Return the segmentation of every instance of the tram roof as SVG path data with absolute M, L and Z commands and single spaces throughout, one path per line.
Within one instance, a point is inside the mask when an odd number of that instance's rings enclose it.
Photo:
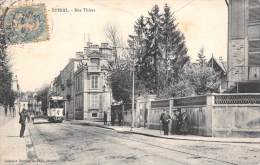
M 49 100 L 67 100 L 62 98 L 64 97 L 61 96 L 53 96 L 49 97 Z

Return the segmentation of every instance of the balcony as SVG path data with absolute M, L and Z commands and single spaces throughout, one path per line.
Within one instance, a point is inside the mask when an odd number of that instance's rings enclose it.
M 88 72 L 90 73 L 94 73 L 101 72 L 101 67 L 99 66 L 88 66 Z

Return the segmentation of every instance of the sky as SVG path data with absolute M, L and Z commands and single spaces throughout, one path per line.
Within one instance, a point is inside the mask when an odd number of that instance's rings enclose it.
M 142 15 L 147 16 L 147 12 L 157 3 L 162 11 L 165 3 L 169 5 L 175 13 L 176 21 L 180 30 L 184 33 L 188 50 L 188 54 L 194 62 L 201 47 L 205 47 L 205 54 L 208 59 L 213 55 L 217 58 L 222 57 L 225 61 L 227 53 L 227 7 L 224 0 L 167 0 L 169 1 L 158 0 L 92 0 L 34 0 L 33 3 L 46 3 L 50 39 L 45 41 L 16 45 L 12 45 L 7 48 L 12 60 L 12 67 L 15 74 L 17 74 L 19 83 L 23 91 L 32 91 L 45 85 L 50 83 L 68 63 L 69 59 L 75 57 L 75 51 L 83 51 L 84 41 L 89 40 L 97 45 L 103 42 L 107 42 L 104 32 L 105 26 L 109 24 L 116 26 L 125 42 L 129 34 L 133 34 L 133 26 L 136 19 Z M 66 8 L 70 10 L 87 8 L 96 10 L 93 12 L 71 12 L 67 13 L 61 12 L 53 12 L 53 8 Z

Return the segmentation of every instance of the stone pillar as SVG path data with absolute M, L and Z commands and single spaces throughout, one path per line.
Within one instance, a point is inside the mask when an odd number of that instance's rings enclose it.
M 147 126 L 149 129 L 150 126 L 150 122 L 151 124 L 150 120 L 151 106 L 151 102 L 155 100 L 156 96 L 157 95 L 148 95 L 147 98 L 146 109 L 147 107 Z
M 209 136 L 212 136 L 213 138 L 214 134 L 214 109 L 213 107 L 214 103 L 214 99 L 215 95 L 213 94 L 209 95 L 207 95 L 207 99 L 206 112 L 206 119 L 207 133 L 205 133 Z
M 144 101 L 144 98 L 143 97 L 140 97 L 136 98 L 136 103 L 135 114 L 134 112 L 135 116 L 135 120 L 133 121 L 135 121 L 134 125 L 137 127 L 141 126 L 140 125 L 140 118 L 139 120 L 140 116 L 140 102 Z
M 173 111 L 172 113 L 173 105 L 173 99 L 170 99 L 169 102 L 169 114 L 171 117 L 171 119 L 169 125 L 169 132 L 171 135 L 172 131 L 172 126 L 173 122 L 172 124 L 173 120 L 172 122 L 173 116 Z

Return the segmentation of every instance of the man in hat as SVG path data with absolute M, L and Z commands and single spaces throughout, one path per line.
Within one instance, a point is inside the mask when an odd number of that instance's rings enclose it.
M 27 114 L 25 109 L 24 107 L 20 113 L 19 112 L 20 117 L 19 122 L 21 125 L 20 133 L 20 137 L 24 137 L 25 126 L 26 122 L 26 118 Z
M 171 118 L 169 114 L 169 112 L 164 109 L 163 112 L 160 117 L 160 123 L 162 123 L 164 134 L 164 135 L 168 135 L 169 133 L 169 123 Z
M 107 113 L 108 112 L 104 111 L 103 122 L 104 120 L 104 125 L 107 125 Z

